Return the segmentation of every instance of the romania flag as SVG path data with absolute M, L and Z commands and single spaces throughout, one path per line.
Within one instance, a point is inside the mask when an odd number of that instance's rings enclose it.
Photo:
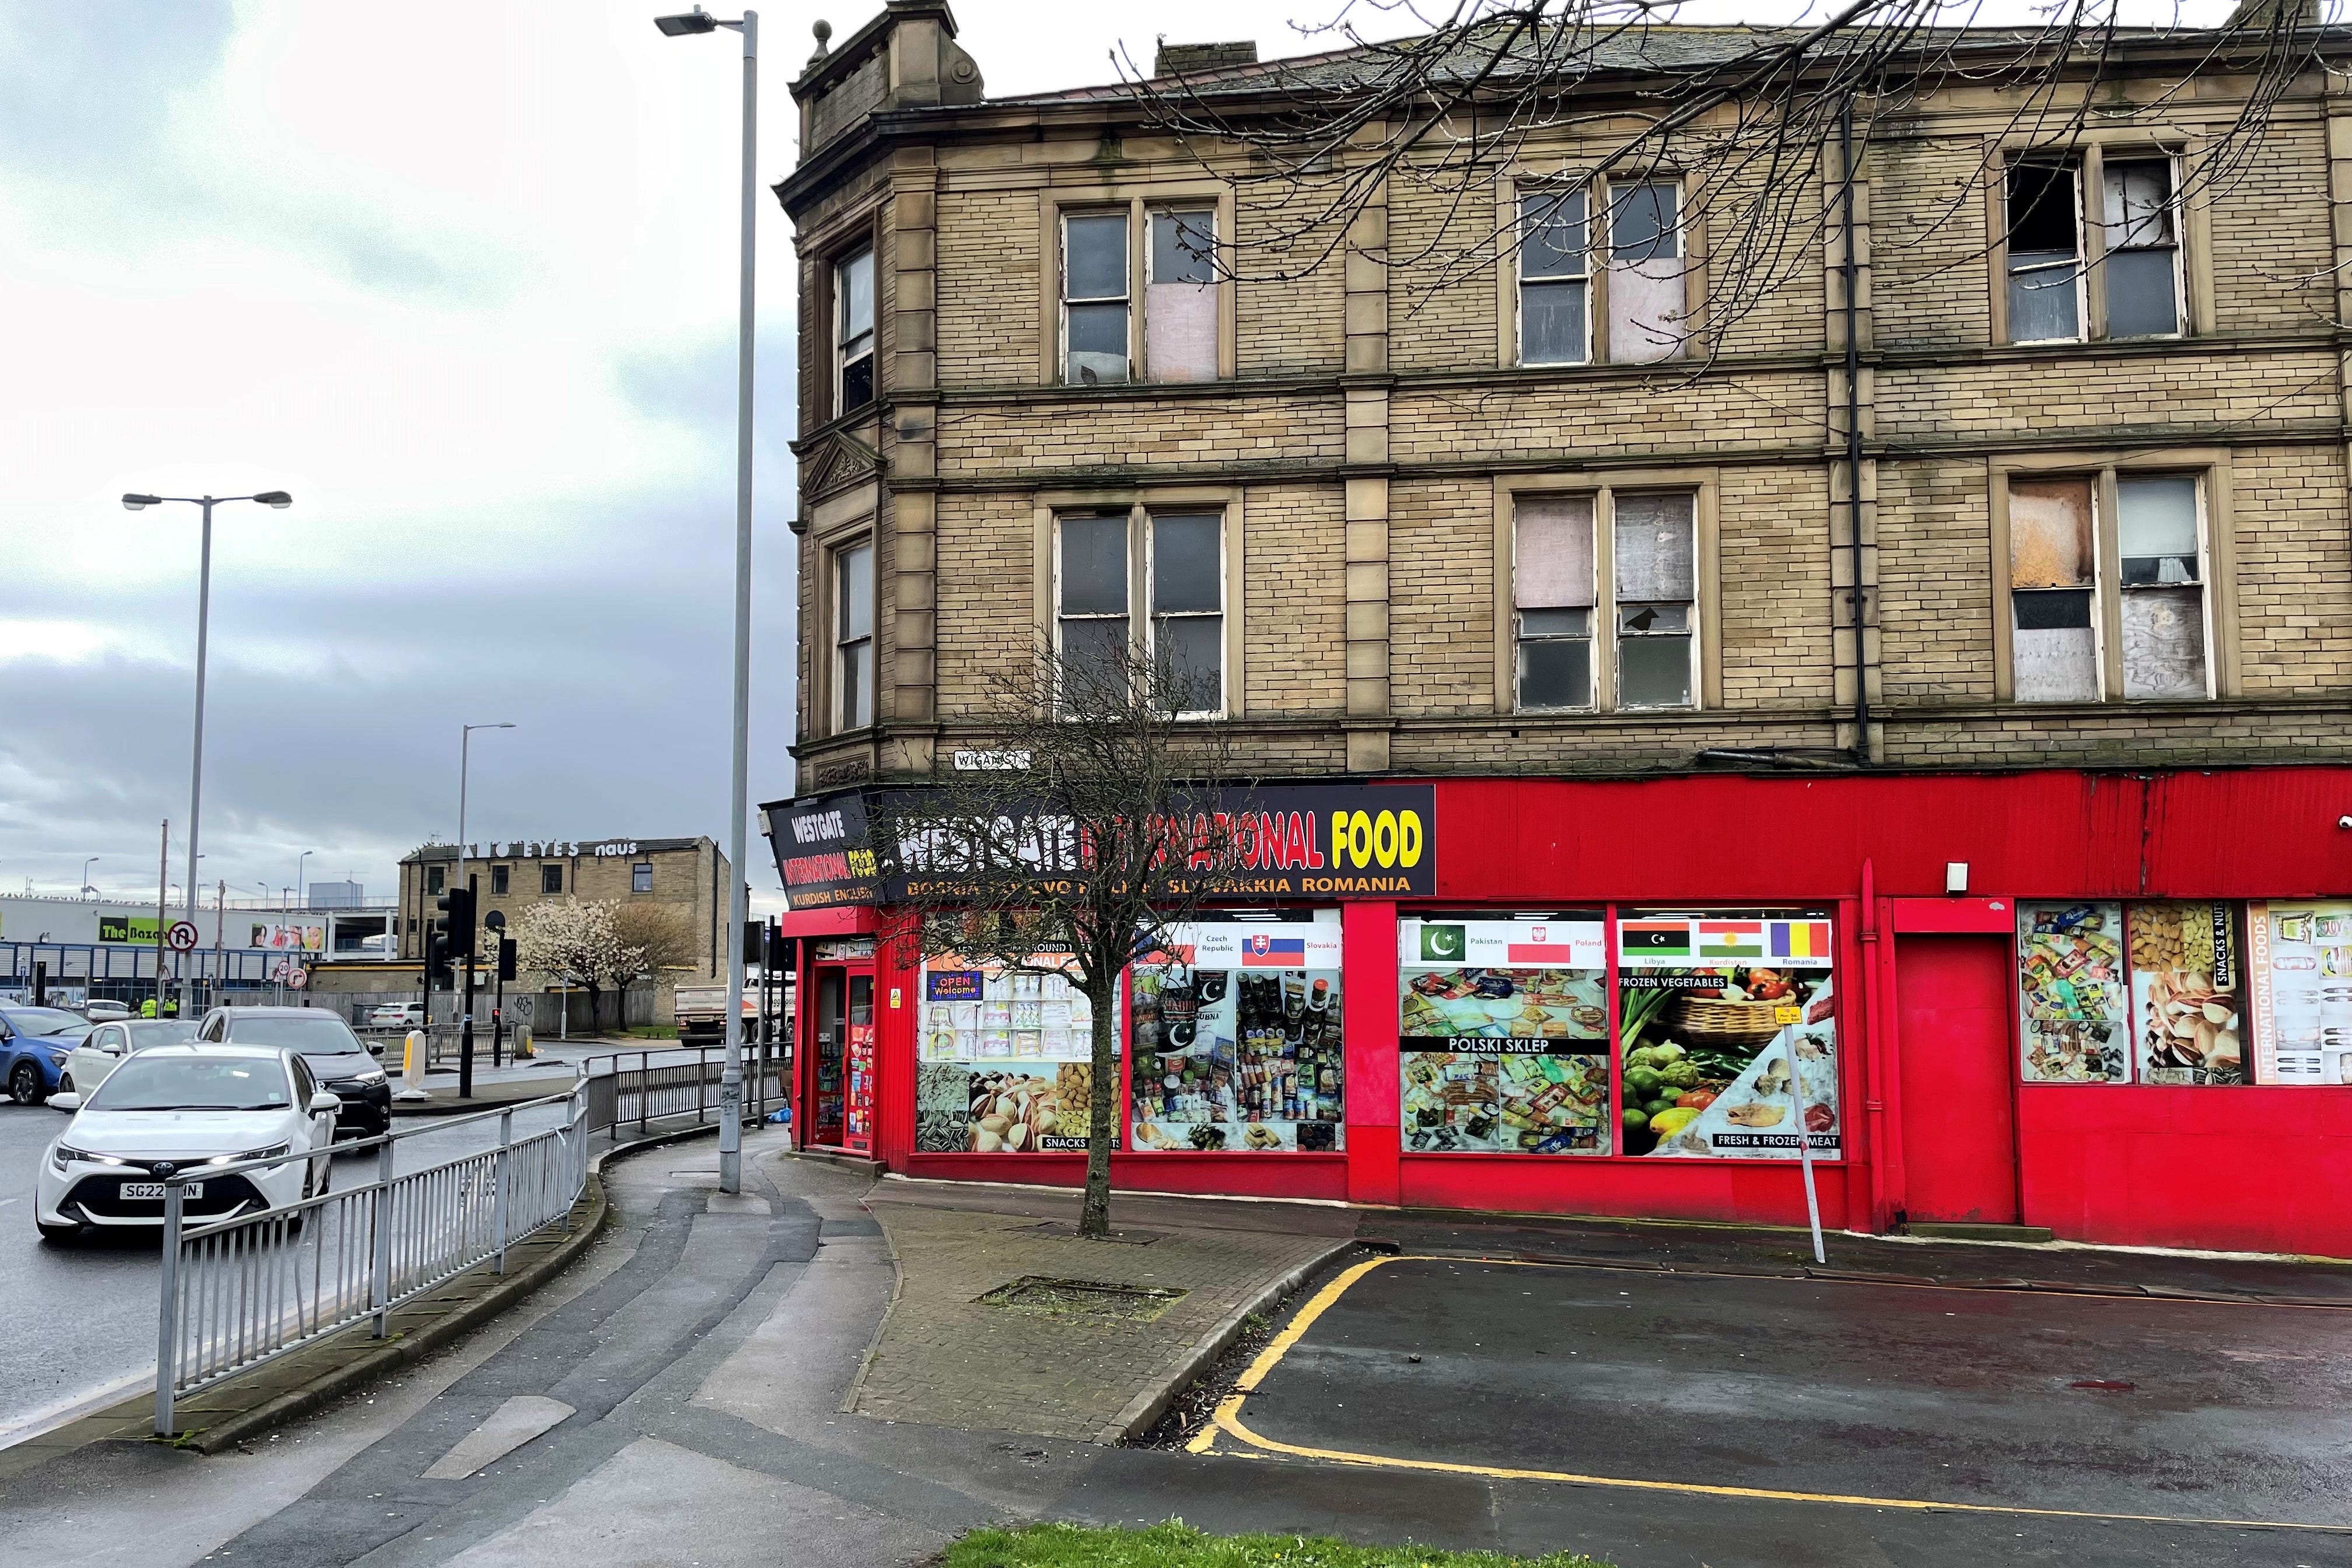
M 1770 926 L 1770 956 L 1784 959 L 1827 959 L 1831 957 L 1829 921 L 1773 921 Z

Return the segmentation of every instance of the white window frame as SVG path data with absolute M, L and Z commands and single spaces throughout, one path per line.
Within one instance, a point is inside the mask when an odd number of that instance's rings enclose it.
M 1532 716 L 1612 713 L 1637 714 L 1696 712 L 1706 710 L 1709 532 L 1705 486 L 1692 479 L 1674 479 L 1559 489 L 1528 488 L 1510 491 L 1507 564 L 1511 582 L 1516 583 L 1518 566 L 1517 503 L 1525 498 L 1589 495 L 1592 501 L 1594 601 L 1590 612 L 1589 703 L 1572 708 L 1521 705 L 1517 674 L 1520 641 L 1517 608 L 1509 584 L 1496 598 L 1498 608 L 1509 617 L 1503 665 L 1508 672 L 1507 711 Z M 1615 565 L 1616 499 L 1620 495 L 1681 495 L 1689 498 L 1692 535 L 1692 595 L 1688 603 L 1688 702 L 1670 705 L 1633 704 L 1623 700 Z
M 832 279 L 834 306 L 832 336 L 834 344 L 833 415 L 839 416 L 877 399 L 880 394 L 877 322 L 870 318 L 864 331 L 851 336 L 847 318 L 850 292 L 845 284 L 850 268 L 862 260 L 866 265 L 869 317 L 878 317 L 878 285 L 874 247 L 869 241 L 833 262 Z M 860 357 L 868 360 L 871 389 L 867 397 L 856 405 L 845 402 L 846 372 L 854 362 Z M 853 350 L 862 342 L 862 350 Z
M 1057 665 L 1066 658 L 1063 628 L 1068 621 L 1124 621 L 1128 646 L 1132 650 L 1137 634 L 1138 572 L 1133 509 L 1099 509 L 1068 508 L 1055 514 L 1052 521 L 1052 572 L 1050 606 L 1053 646 Z M 1064 545 L 1066 523 L 1086 521 L 1110 521 L 1117 519 L 1123 528 L 1126 587 L 1124 605 L 1119 612 L 1097 611 L 1067 612 L 1064 608 Z
M 1219 622 L 1218 654 L 1219 676 L 1216 705 L 1212 709 L 1179 710 L 1172 717 L 1181 720 L 1212 720 L 1224 718 L 1229 707 L 1229 660 L 1226 657 L 1225 622 L 1228 600 L 1229 531 L 1223 507 L 1168 504 L 1142 508 L 1145 542 L 1142 579 L 1148 617 L 1146 653 L 1157 665 L 1160 625 L 1163 620 L 1215 618 Z M 1158 546 L 1158 520 L 1163 514 L 1170 517 L 1214 517 L 1217 528 L 1218 546 L 1217 570 L 1218 606 L 1214 612 L 1160 612 L 1154 595 L 1156 578 L 1152 559 Z M 1134 535 L 1130 521 L 1130 542 Z
M 1071 505 L 1053 509 L 1045 521 L 1050 533 L 1050 574 L 1045 609 L 1056 660 L 1064 657 L 1063 627 L 1066 621 L 1125 619 L 1129 651 L 1148 660 L 1157 660 L 1159 623 L 1164 618 L 1206 618 L 1213 614 L 1220 621 L 1218 706 L 1213 710 L 1186 710 L 1171 716 L 1180 720 L 1217 720 L 1233 716 L 1237 647 L 1235 591 L 1238 505 L 1221 500 L 1154 500 L 1122 507 Z M 1217 520 L 1219 608 L 1214 612 L 1174 612 L 1163 616 L 1153 599 L 1152 555 L 1157 541 L 1156 517 L 1162 514 L 1171 517 L 1213 517 Z M 1115 518 L 1124 521 L 1127 561 L 1127 608 L 1121 613 L 1094 612 L 1064 613 L 1063 525 L 1067 521 Z
M 1559 188 L 1534 180 L 1517 184 L 1511 195 L 1515 241 L 1512 285 L 1515 363 L 1522 367 L 1545 368 L 1594 363 L 1599 339 L 1596 327 L 1597 290 L 1594 275 L 1595 223 L 1592 211 L 1594 192 L 1602 187 L 1599 181 L 1581 187 L 1585 208 L 1583 219 L 1582 272 L 1567 277 L 1530 279 L 1526 275 L 1527 235 L 1526 205 L 1531 201 L 1563 198 L 1578 193 L 1577 187 Z M 1568 360 L 1531 362 L 1527 357 L 1525 292 L 1530 282 L 1539 288 L 1572 285 L 1583 292 L 1582 337 L 1580 357 Z
M 1059 346 L 1057 380 L 1067 385 L 1102 384 L 1125 385 L 1138 383 L 1137 217 L 1132 202 L 1115 205 L 1073 205 L 1060 209 L 1057 216 L 1058 243 L 1056 284 Z M 1074 297 L 1071 293 L 1069 226 L 1073 219 L 1118 216 L 1125 220 L 1125 241 L 1122 263 L 1126 289 L 1121 295 Z M 1089 383 L 1073 372 L 1069 313 L 1071 305 L 1098 305 L 1119 304 L 1125 311 L 1125 374 L 1118 380 Z

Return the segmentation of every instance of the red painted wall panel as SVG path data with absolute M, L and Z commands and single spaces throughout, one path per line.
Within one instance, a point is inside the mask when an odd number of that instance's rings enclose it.
M 1802 1226 L 1808 1222 L 1800 1166 L 1688 1159 L 1612 1160 L 1563 1156 L 1407 1155 L 1402 1158 L 1402 1203 L 1408 1207 L 1452 1207 L 1536 1213 L 1675 1218 Z M 1816 1165 L 1824 1226 L 1839 1229 L 1862 1223 L 1859 1211 L 1849 1218 L 1846 1167 Z

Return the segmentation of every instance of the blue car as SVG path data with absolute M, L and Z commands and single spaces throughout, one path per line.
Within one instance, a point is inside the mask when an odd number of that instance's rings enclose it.
M 71 1052 L 93 1026 L 79 1015 L 58 1008 L 29 1006 L 0 1006 L 0 1085 L 18 1104 L 39 1105 L 58 1089 L 61 1071 Z

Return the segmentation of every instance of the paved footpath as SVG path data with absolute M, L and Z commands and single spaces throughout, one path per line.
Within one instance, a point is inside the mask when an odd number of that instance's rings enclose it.
M 1386 1470 L 1250 1453 L 1190 1454 L 843 1414 L 872 1348 L 886 1369 L 890 1339 L 876 1340 L 897 1279 L 879 1211 L 910 1239 L 926 1223 L 898 1205 L 966 1211 L 977 1231 L 1069 1217 L 1066 1195 L 903 1184 L 787 1156 L 768 1133 L 750 1139 L 743 1195 L 715 1193 L 715 1149 L 706 1141 L 651 1151 L 606 1167 L 619 1223 L 579 1267 L 510 1318 L 375 1391 L 240 1453 L 207 1458 L 137 1443 L 91 1448 L 0 1484 L 0 1561 L 171 1568 L 185 1563 L 429 1565 L 892 1565 L 921 1563 L 957 1531 L 990 1519 L 1039 1517 L 1143 1522 L 1178 1515 L 1212 1529 L 1332 1531 L 1361 1539 L 1529 1551 L 1574 1546 L 1633 1568 L 1971 1567 L 1983 1563 L 2342 1563 L 2347 1539 L 2282 1531 L 2186 1530 L 1986 1513 L 1940 1514 L 1677 1490 L 1654 1494 L 1430 1469 Z M 1295 1247 L 1303 1229 L 1334 1241 L 1417 1224 L 1416 1249 L 1438 1244 L 1437 1224 L 1331 1210 L 1137 1199 L 1114 1205 L 1122 1229 L 1266 1232 Z M 1918 1354 L 1967 1354 L 1927 1326 Z M 1040 1232 L 1012 1246 L 1069 1247 Z M 909 1241 L 908 1268 L 920 1268 L 926 1244 Z M 1166 1240 L 1118 1254 L 1149 1258 Z

